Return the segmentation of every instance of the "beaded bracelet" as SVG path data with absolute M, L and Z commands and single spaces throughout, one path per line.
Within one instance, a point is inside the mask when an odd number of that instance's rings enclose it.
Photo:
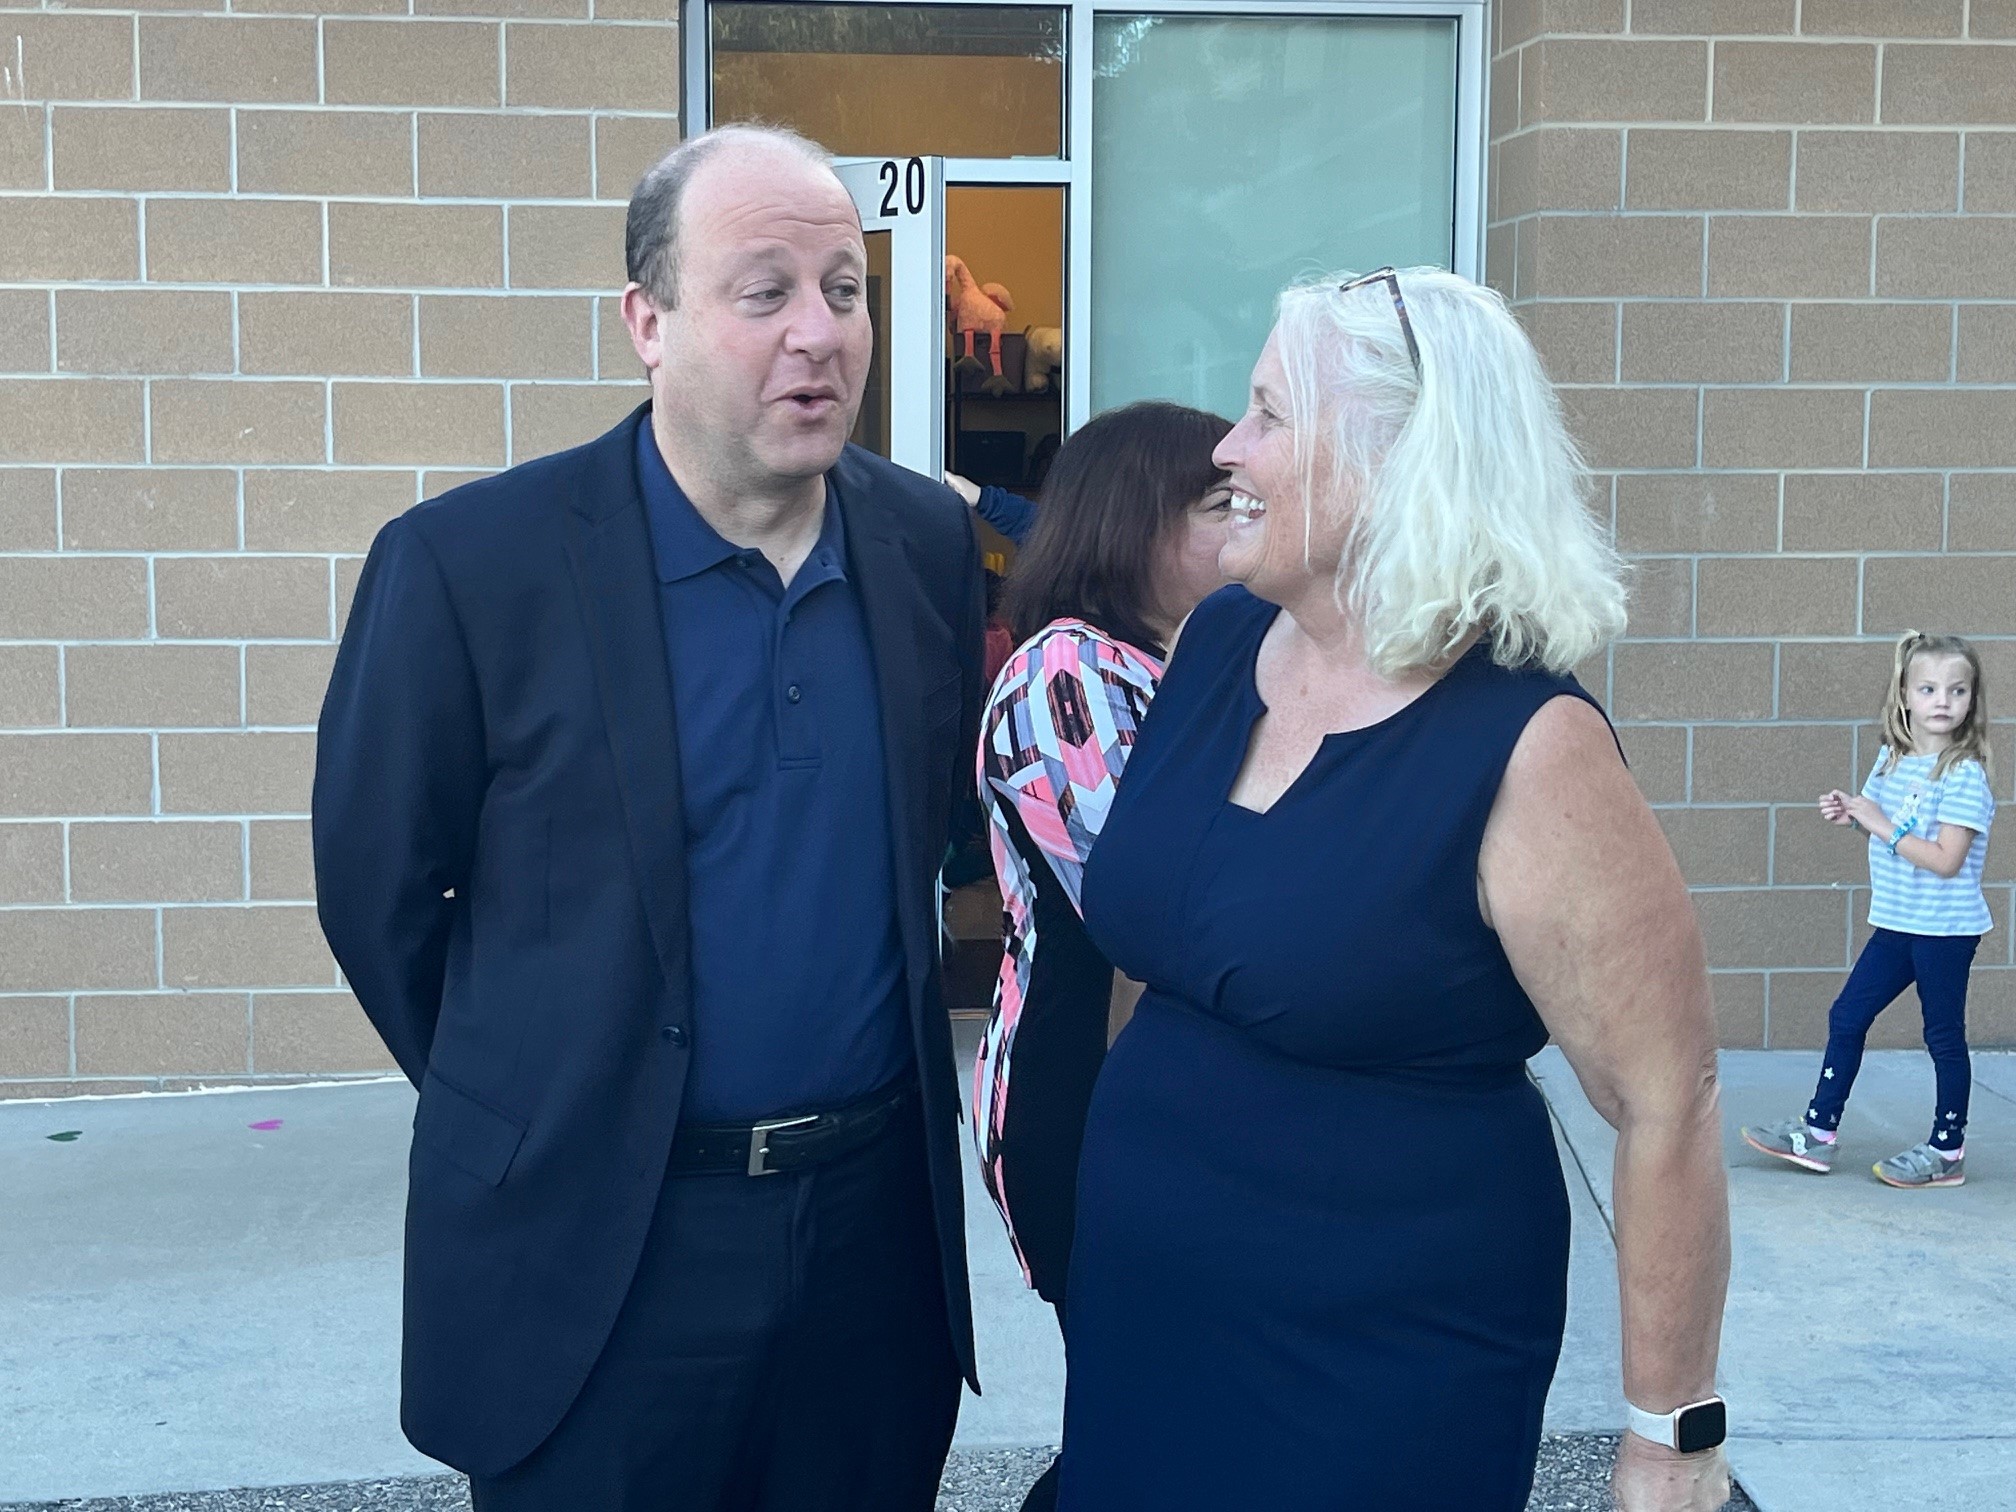
M 1917 821 L 1915 816 L 1897 825 L 1890 840 L 1886 843 L 1889 854 L 1895 857 L 1899 843 L 1916 829 Z

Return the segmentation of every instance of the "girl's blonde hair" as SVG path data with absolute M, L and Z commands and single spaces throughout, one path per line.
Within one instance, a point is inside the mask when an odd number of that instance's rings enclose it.
M 1889 696 L 1881 718 L 1882 735 L 1887 754 L 1879 771 L 1887 772 L 1916 747 L 1910 724 L 1906 686 L 1912 662 L 1922 656 L 1963 658 L 1969 665 L 1972 681 L 1972 695 L 1967 716 L 1954 732 L 1950 744 L 1939 756 L 1933 771 L 1933 780 L 1939 780 L 1960 761 L 1974 760 L 1992 780 L 1993 770 L 1988 731 L 1987 693 L 1980 657 L 1970 643 L 1958 636 L 1921 633 L 1910 629 L 1896 643 Z
M 1371 666 L 1386 677 L 1444 662 L 1472 633 L 1487 632 L 1500 664 L 1537 663 L 1565 673 L 1623 632 L 1626 606 L 1623 564 L 1588 506 L 1588 472 L 1564 425 L 1559 401 L 1526 334 L 1494 291 L 1440 269 L 1417 266 L 1397 274 L 1422 361 L 1417 374 L 1385 283 L 1339 292 L 1350 275 L 1334 274 L 1289 288 L 1280 298 L 1278 336 L 1306 501 L 1311 505 L 1356 493 L 1356 506 L 1336 580 L 1337 602 L 1362 624 Z

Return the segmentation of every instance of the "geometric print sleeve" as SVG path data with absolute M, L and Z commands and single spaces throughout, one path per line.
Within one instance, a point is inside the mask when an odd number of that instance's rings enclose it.
M 980 774 L 987 789 L 1012 806 L 1077 908 L 1084 864 L 1101 830 L 1162 669 L 1159 663 L 1078 621 L 1059 621 L 1019 650 L 1004 670 L 987 713 Z
M 1003 905 L 1003 951 L 993 1005 L 974 1068 L 972 1129 L 985 1188 L 1000 1211 L 1026 1279 L 1030 1277 L 1007 1202 L 1001 1164 L 1016 1038 L 1039 947 L 1035 917 L 1036 881 L 1013 837 L 1007 814 L 1015 813 L 1077 910 L 1084 866 L 1103 825 L 1162 671 L 1161 662 L 1076 620 L 1059 620 L 1015 651 L 998 676 L 983 715 L 977 777 L 988 822 L 988 839 Z

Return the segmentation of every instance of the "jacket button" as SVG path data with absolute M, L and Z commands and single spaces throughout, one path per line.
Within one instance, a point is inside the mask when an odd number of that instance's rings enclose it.
M 683 1027 L 675 1025 L 668 1025 L 661 1028 L 661 1037 L 676 1047 L 684 1047 L 688 1040 L 688 1033 Z

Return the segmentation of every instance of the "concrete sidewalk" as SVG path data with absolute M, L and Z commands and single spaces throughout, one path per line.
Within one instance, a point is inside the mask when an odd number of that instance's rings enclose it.
M 10 1212 L 0 1242 L 0 1502 L 147 1495 L 149 1509 L 459 1506 L 456 1486 L 412 1479 L 441 1472 L 402 1439 L 396 1421 L 400 1227 L 412 1092 L 399 1082 L 0 1106 L 0 1184 Z M 1051 1311 L 1024 1287 L 994 1212 L 970 1170 L 967 1187 L 970 1258 L 985 1396 L 965 1398 L 943 1512 L 1011 1510 L 1059 1437 L 1064 1366 Z M 1601 1213 L 1587 1185 L 1573 1180 L 1576 1221 L 1570 1333 L 1548 1415 L 1549 1442 L 1535 1508 L 1563 1512 L 1596 1506 L 1610 1447 L 1585 1436 L 1613 1431 L 1619 1421 L 1614 1273 Z M 321 1490 L 278 1493 L 275 1500 L 181 1496 L 182 1492 L 321 1484 Z
M 402 1081 L 172 1097 L 0 1105 L 0 1503 L 423 1476 L 440 1471 L 401 1439 L 396 1420 L 400 1217 L 412 1094 Z M 1893 1193 L 1847 1171 L 1822 1180 L 1736 1162 L 1739 1246 L 1726 1359 L 1741 1432 L 1736 1463 L 1767 1512 L 1876 1512 L 1936 1503 L 1982 1512 L 2016 1505 L 1991 1478 L 2009 1476 L 2010 1362 L 1994 1349 L 2007 1333 L 2016 1064 L 1980 1057 L 1973 1184 L 1956 1192 Z M 1063 1366 L 1049 1309 L 1025 1290 L 977 1180 L 969 1180 L 969 1229 L 985 1398 L 966 1399 L 945 1507 L 970 1512 L 1016 1505 L 1016 1489 L 1057 1438 Z M 1535 1063 L 1556 1107 L 1576 1214 L 1568 1341 L 1547 1416 L 1551 1441 L 1536 1510 L 1595 1508 L 1607 1446 L 1579 1435 L 1613 1432 L 1620 1421 L 1614 1260 L 1606 1225 L 1609 1137 L 1554 1056 Z M 1904 1054 L 1874 1056 L 1845 1137 L 1871 1160 L 1902 1145 L 1929 1112 L 1930 1067 Z M 1728 1059 L 1731 1120 L 1781 1116 L 1804 1097 L 1813 1057 L 1738 1054 Z M 455 1493 L 436 1484 L 401 1501 L 332 1494 L 267 1502 L 201 1499 L 202 1506 L 449 1506 Z M 1815 1234 L 1833 1285 L 1810 1284 Z
M 407 1444 L 397 1426 L 400 1256 L 406 1157 L 414 1097 L 405 1081 L 35 1104 L 0 1103 L 0 1319 L 0 1502 L 365 1479 L 441 1471 Z M 1025 1287 L 977 1179 L 968 1178 L 972 1278 L 985 1396 L 964 1400 L 957 1442 L 972 1450 L 1052 1444 L 1059 1438 L 1064 1363 L 1052 1311 Z
M 1928 1507 L 1964 1512 L 2016 1512 L 2016 1057 L 2007 1053 L 1976 1053 L 1966 1186 L 1955 1189 L 1899 1192 L 1877 1183 L 1868 1169 L 1875 1161 L 1928 1137 L 1933 1111 L 1932 1065 L 1921 1051 L 1870 1052 L 1843 1123 L 1841 1162 L 1823 1179 L 1760 1155 L 1743 1146 L 1736 1129 L 1801 1114 L 1819 1069 L 1818 1053 L 1746 1051 L 1722 1054 L 1723 1107 L 1736 1245 L 1721 1363 L 1732 1419 L 1731 1464 L 1762 1512 L 1889 1512 Z M 1608 1216 L 1614 1135 L 1583 1099 L 1558 1051 L 1549 1049 L 1533 1065 L 1599 1208 Z

